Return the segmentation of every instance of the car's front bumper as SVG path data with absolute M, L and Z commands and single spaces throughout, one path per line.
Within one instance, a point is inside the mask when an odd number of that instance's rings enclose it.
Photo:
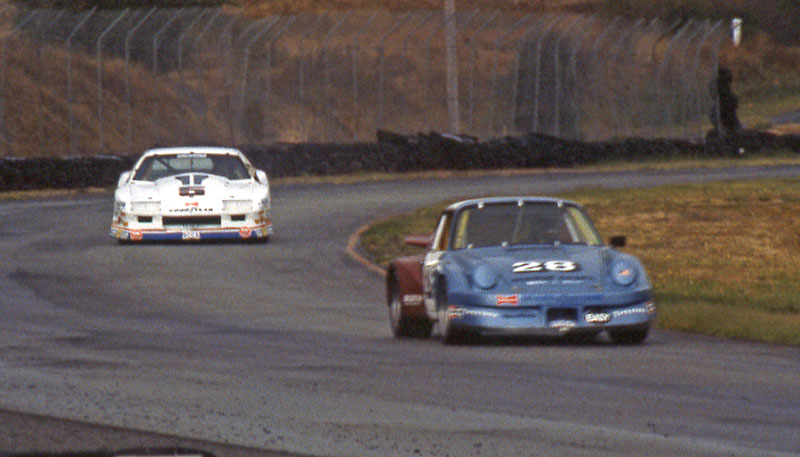
M 487 335 L 560 335 L 579 332 L 596 333 L 606 330 L 637 329 L 649 328 L 656 317 L 656 309 L 652 298 L 644 301 L 622 305 L 586 306 L 491 307 L 448 305 L 447 311 L 450 325 L 454 328 Z
M 111 236 L 121 241 L 190 241 L 232 239 L 266 239 L 272 232 L 271 223 L 255 226 L 200 228 L 141 229 L 124 227 L 112 224 L 110 231 Z

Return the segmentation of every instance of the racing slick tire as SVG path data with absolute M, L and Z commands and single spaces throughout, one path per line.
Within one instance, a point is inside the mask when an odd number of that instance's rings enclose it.
M 438 315 L 439 331 L 442 342 L 447 345 L 455 345 L 462 344 L 466 341 L 467 333 L 453 325 L 449 317 L 449 313 L 446 305 L 439 306 Z
M 395 338 L 427 338 L 431 336 L 433 323 L 427 319 L 410 317 L 403 312 L 402 300 L 396 278 L 393 274 L 389 283 L 389 317 L 392 333 Z
M 440 277 L 436 288 L 436 299 L 438 323 L 440 337 L 442 342 L 447 345 L 456 345 L 466 343 L 469 335 L 465 330 L 453 325 L 451 321 L 446 298 L 446 287 L 444 283 L 444 278 Z
M 616 330 L 609 330 L 609 336 L 614 343 L 621 344 L 625 344 L 630 345 L 642 343 L 647 337 L 649 333 L 649 328 L 644 328 L 640 329 Z

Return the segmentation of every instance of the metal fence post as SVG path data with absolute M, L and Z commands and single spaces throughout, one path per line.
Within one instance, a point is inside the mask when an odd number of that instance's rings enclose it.
M 208 84 L 207 77 L 204 78 L 200 71 L 200 61 L 199 54 L 200 52 L 198 43 L 211 27 L 212 25 L 222 13 L 222 8 L 218 8 L 216 12 L 211 19 L 201 30 L 194 39 L 192 44 L 195 54 L 194 67 L 198 82 L 203 93 L 203 131 L 207 134 L 209 133 L 208 112 L 209 101 L 208 92 Z
M 540 102 L 539 98 L 540 94 L 541 78 L 541 58 L 543 42 L 553 28 L 559 24 L 563 16 L 560 13 L 545 29 L 538 37 L 536 47 L 535 68 L 534 95 L 534 100 L 533 104 L 534 112 L 532 120 L 532 126 L 531 131 L 537 133 L 539 132 L 539 108 Z
M 416 27 L 412 28 L 403 40 L 401 66 L 401 74 L 406 75 L 408 74 L 407 69 L 407 55 L 408 45 L 412 36 L 426 24 L 433 16 L 433 12 L 428 11 L 424 16 L 423 19 Z M 402 125 L 408 127 L 410 124 L 408 117 L 409 107 L 409 98 L 407 95 L 404 100 L 402 119 L 403 119 Z M 407 93 L 409 88 L 407 83 L 406 91 Z M 407 133 L 409 130 L 403 130 Z M 406 81 L 410 80 L 407 77 Z
M 583 30 L 577 38 L 574 45 L 570 58 L 570 68 L 572 78 L 570 88 L 571 86 L 571 107 L 573 116 L 572 120 L 573 130 L 570 139 L 575 139 L 579 136 L 578 127 L 580 119 L 580 108 L 578 98 L 577 52 L 583 47 L 585 39 L 590 36 L 591 27 L 596 20 L 596 16 L 592 16 L 582 28 Z
M 0 82 L 2 86 L 2 97 L 0 97 L 0 113 L 2 124 L 0 127 L 0 133 L 2 133 L 6 148 L 6 156 L 13 155 L 12 144 L 10 129 L 6 120 L 7 91 L 7 66 L 6 57 L 8 40 L 14 36 L 20 29 L 35 17 L 38 11 L 32 11 L 24 20 L 19 23 L 3 38 L 2 55 L 2 73 L 0 74 L 2 78 Z
M 240 90 L 239 104 L 240 112 L 240 126 L 244 127 L 246 120 L 246 103 L 245 96 L 246 96 L 249 66 L 250 50 L 252 45 L 271 29 L 272 26 L 278 21 L 278 17 L 272 18 L 266 17 L 259 20 L 259 27 L 263 25 L 263 29 L 257 31 L 253 35 L 247 42 L 244 49 L 242 69 L 242 82 Z M 252 142 L 252 136 L 249 128 L 244 128 L 248 142 Z
M 161 143 L 160 130 L 160 107 L 158 89 L 158 48 L 160 35 L 181 15 L 184 10 L 179 8 L 175 13 L 154 35 L 152 40 L 153 60 L 153 80 L 154 98 L 153 137 L 154 143 Z
M 721 109 L 718 88 L 719 61 L 718 59 L 721 45 L 725 38 L 723 33 L 717 39 L 713 47 L 712 70 L 712 85 L 713 93 L 711 93 L 713 106 L 712 106 L 714 122 L 713 128 L 716 129 L 718 137 L 722 135 L 721 113 Z
M 636 22 L 620 35 L 620 36 L 611 48 L 611 56 L 614 68 L 619 68 L 622 55 L 623 57 L 622 48 L 628 38 L 632 36 L 637 29 L 644 23 L 644 19 L 638 18 Z M 615 135 L 619 133 L 620 126 L 625 124 L 620 115 L 619 90 L 614 90 L 609 96 L 611 109 L 614 121 L 614 129 Z M 599 109 L 599 97 L 596 101 Z
M 71 54 L 71 49 L 72 41 L 76 34 L 95 12 L 98 8 L 95 6 L 90 10 L 73 30 L 69 36 L 66 43 L 67 51 L 67 82 L 68 100 L 69 122 L 69 130 L 70 156 L 75 156 L 75 151 L 74 117 L 73 97 L 72 93 Z
M 326 105 L 326 111 L 329 116 L 333 117 L 333 109 L 332 102 L 333 96 L 331 93 L 332 88 L 329 47 L 330 41 L 333 36 L 352 15 L 353 11 L 351 10 L 346 13 L 328 32 L 323 38 L 322 51 L 323 70 L 324 78 L 322 95 Z M 341 128 L 341 123 L 339 123 L 339 134 L 343 135 Z M 312 124 L 312 131 L 314 131 L 314 124 Z
M 591 49 L 591 53 L 589 59 L 589 66 L 594 67 L 597 59 L 599 48 L 604 39 L 609 35 L 616 26 L 620 18 L 619 17 L 615 17 L 611 24 L 605 28 L 595 40 Z M 576 131 L 579 137 L 581 137 L 581 131 L 580 116 L 576 120 Z M 588 95 L 589 98 L 597 98 L 597 93 L 592 95 Z M 594 90 L 597 83 L 596 80 L 591 90 Z M 585 89 L 588 84 L 584 84 Z M 585 94 L 589 91 L 586 91 Z
M 498 89 L 497 86 L 499 59 L 499 49 L 501 45 L 506 38 L 531 17 L 531 14 L 527 14 L 518 20 L 507 30 L 496 39 L 494 49 L 494 62 L 492 74 L 492 81 L 491 85 L 489 119 L 487 125 L 487 137 L 495 134 L 495 113 L 497 93 Z
M 468 101 L 468 119 L 467 124 L 473 128 L 473 132 L 477 132 L 474 123 L 474 90 L 475 70 L 477 57 L 477 53 L 475 43 L 476 39 L 484 29 L 490 25 L 490 24 L 498 14 L 498 10 L 494 10 L 490 15 L 486 21 L 478 27 L 475 31 L 467 40 L 469 42 L 471 51 L 470 55 Z
M 178 40 L 178 67 L 179 89 L 180 94 L 179 99 L 182 99 L 184 104 L 184 108 L 180 110 L 181 120 L 181 140 L 182 144 L 186 144 L 187 140 L 186 112 L 189 105 L 186 95 L 187 92 L 184 78 L 183 65 L 183 46 L 184 38 L 188 33 L 206 14 L 207 10 L 201 10 L 179 35 Z
M 266 65 L 265 74 L 265 103 L 264 120 L 265 132 L 267 132 L 270 126 L 270 103 L 271 81 L 271 63 L 273 51 L 275 45 L 279 39 L 289 28 L 293 24 L 298 17 L 292 15 L 289 19 L 277 33 L 273 35 L 267 47 Z
M 128 12 L 130 8 L 126 8 L 123 12 L 116 17 L 112 22 L 100 35 L 97 40 L 96 45 L 97 74 L 98 78 L 98 141 L 100 153 L 103 153 L 105 148 L 104 139 L 103 112 L 103 87 L 102 80 L 103 74 L 102 51 L 102 42 L 105 37 L 119 22 Z
M 554 129 L 553 133 L 555 137 L 560 137 L 560 122 L 561 124 L 560 113 L 561 85 L 562 80 L 560 72 L 560 46 L 563 38 L 571 33 L 575 26 L 583 22 L 583 17 L 577 17 L 566 27 L 565 31 L 561 31 L 556 41 L 554 55 L 553 53 L 554 60 L 555 84 L 554 107 L 554 119 L 553 123 Z
M 519 89 L 520 84 L 519 77 L 519 69 L 522 57 L 524 47 L 528 44 L 527 40 L 535 30 L 539 28 L 550 16 L 548 15 L 544 15 L 533 24 L 529 25 L 527 29 L 523 34 L 522 38 L 518 40 L 512 75 L 511 116 L 510 123 L 511 129 L 515 128 L 516 123 L 517 105 L 517 99 L 519 95 Z
M 358 141 L 359 112 L 358 101 L 359 96 L 358 87 L 358 63 L 360 40 L 361 36 L 372 23 L 379 13 L 379 11 L 375 11 L 369 18 L 359 31 L 357 31 L 353 38 L 352 45 L 352 91 L 353 111 L 352 115 L 353 121 L 352 128 L 353 140 Z
M 426 86 L 427 96 L 423 98 L 428 100 L 429 107 L 426 111 L 429 117 L 436 107 L 433 94 L 434 65 L 432 64 L 431 49 L 431 44 L 435 35 L 441 29 L 434 27 L 430 34 L 428 34 L 424 40 L 426 43 L 426 64 L 428 80 Z M 451 21 L 455 20 L 456 16 L 455 15 L 448 17 L 443 12 L 442 19 L 442 29 L 447 29 Z M 427 125 L 430 126 L 435 123 L 428 121 Z
M 689 19 L 670 40 L 665 51 L 660 64 L 656 80 L 656 83 L 659 87 L 659 92 L 663 89 L 662 81 L 664 73 L 669 65 L 672 49 L 675 45 L 692 25 L 695 19 Z M 662 126 L 669 126 L 671 119 L 669 106 L 663 106 L 662 121 Z M 665 100 L 670 94 L 659 93 L 659 100 Z
M 132 128 L 132 104 L 131 95 L 130 72 L 130 41 L 136 32 L 150 17 L 158 8 L 153 7 L 130 29 L 126 35 L 124 42 L 125 62 L 125 78 L 127 117 L 127 128 L 126 132 L 128 145 L 128 153 L 133 153 Z
M 329 14 L 326 12 L 318 17 L 314 23 L 299 39 L 299 54 L 300 54 L 298 62 L 298 79 L 299 83 L 298 88 L 298 98 L 301 115 L 300 129 L 299 129 L 301 141 L 305 141 L 306 135 L 306 117 L 305 94 L 305 62 L 303 46 L 307 37 L 315 32 L 318 27 L 322 24 Z
M 406 13 L 380 38 L 378 49 L 379 59 L 378 66 L 379 80 L 378 84 L 379 100 L 378 107 L 377 128 L 379 129 L 383 127 L 384 105 L 384 95 L 385 73 L 383 68 L 384 60 L 384 53 L 385 43 L 389 36 L 393 34 L 395 31 L 407 21 L 411 14 L 412 13 Z
M 651 108 L 648 121 L 650 137 L 655 135 L 656 124 L 662 118 L 658 114 L 659 105 L 658 102 L 662 96 L 660 90 L 659 72 L 656 61 L 656 53 L 658 44 L 662 39 L 669 38 L 676 30 L 681 23 L 681 19 L 677 19 L 669 26 L 665 32 L 660 35 L 655 39 L 651 49 L 651 55 L 650 59 L 653 67 L 652 73 L 653 85 L 653 90 L 650 96 L 651 102 Z
M 696 45 L 692 67 L 686 82 L 686 95 L 691 98 L 687 101 L 686 112 L 687 119 L 692 118 L 696 119 L 700 114 L 702 104 L 700 100 L 702 96 L 702 86 L 697 87 L 698 81 L 697 73 L 700 63 L 700 55 L 705 44 L 709 39 L 719 28 L 724 21 L 718 20 L 714 25 L 708 24 L 705 32 L 701 38 L 700 42 Z M 688 86 L 693 82 L 695 86 L 694 89 Z M 691 127 L 687 131 L 687 135 L 691 135 Z M 697 124 L 700 129 L 702 137 L 702 129 L 701 124 Z
M 38 151 L 45 151 L 44 130 L 44 87 L 46 83 L 43 77 L 45 70 L 42 55 L 42 50 L 43 32 L 42 27 L 39 27 L 37 31 L 37 60 L 39 75 L 41 80 L 38 86 L 38 124 L 37 128 L 38 142 Z M 49 29 L 67 12 L 63 10 L 56 15 L 56 17 L 46 24 L 45 28 Z

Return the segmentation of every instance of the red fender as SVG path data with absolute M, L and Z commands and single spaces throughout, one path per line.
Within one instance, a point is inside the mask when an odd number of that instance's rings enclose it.
M 404 312 L 409 316 L 422 317 L 426 317 L 425 309 L 423 300 L 422 267 L 424 258 L 424 254 L 398 258 L 392 261 L 387 272 L 386 278 L 387 304 L 391 301 L 389 294 L 389 281 L 393 274 L 396 277 L 403 305 Z

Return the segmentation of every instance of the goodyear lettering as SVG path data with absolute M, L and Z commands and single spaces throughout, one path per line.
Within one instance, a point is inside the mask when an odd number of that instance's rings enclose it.
M 205 213 L 209 213 L 214 212 L 212 208 L 187 207 L 186 207 L 184 208 L 169 209 L 169 213 L 174 214 L 190 214 Z

